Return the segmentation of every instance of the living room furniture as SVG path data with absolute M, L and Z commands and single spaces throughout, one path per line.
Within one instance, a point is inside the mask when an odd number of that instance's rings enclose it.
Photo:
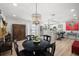
M 56 45 L 53 43 L 51 44 L 47 47 L 47 49 L 51 49 L 52 50 L 47 50 L 43 52 L 43 55 L 46 56 L 54 56 L 55 50 L 54 46 Z
M 79 39 L 79 33 L 77 32 L 73 32 L 75 31 L 71 32 L 67 32 L 67 38 L 74 39 Z
M 25 39 L 26 31 L 26 26 L 23 24 L 13 24 L 12 27 L 13 36 L 13 40 L 16 39 L 18 40 L 16 41 L 24 40 Z
M 75 40 L 72 45 L 72 53 L 78 54 L 79 56 L 79 41 L 77 41 Z
M 3 41 L 1 41 L 0 46 L 0 53 L 5 52 L 9 50 L 11 51 L 11 55 L 12 53 L 12 43 L 11 34 L 9 33 L 5 36 L 5 40 Z
M 26 38 L 28 40 L 33 40 L 34 39 L 34 35 L 27 35 Z
M 65 32 L 63 31 L 64 32 L 59 32 L 57 33 L 58 37 L 57 41 L 58 40 L 62 40 L 60 39 L 65 37 L 64 36 Z
M 18 42 L 14 42 L 14 46 L 17 56 L 33 56 L 33 52 L 30 52 L 24 49 L 20 51 L 19 51 L 18 47 L 19 47 L 17 43 Z
M 72 37 L 76 38 L 77 33 L 69 32 L 68 31 L 67 36 L 74 36 Z
M 42 50 L 43 50 L 50 45 L 50 42 L 49 42 L 45 40 L 41 40 L 39 44 L 37 45 L 32 41 L 34 40 L 27 40 L 29 41 L 25 40 L 22 45 L 23 45 L 24 49 L 28 50 L 29 51 Z
M 27 40 L 23 42 L 23 44 L 22 44 L 25 50 L 27 50 L 27 51 L 32 51 L 36 53 L 34 54 L 35 56 L 46 56 L 46 54 L 44 54 L 44 53 L 47 53 L 47 56 L 49 56 L 51 54 L 53 56 L 54 55 L 54 52 L 55 50 L 53 48 L 54 45 L 52 46 L 50 45 L 50 42 L 47 41 L 45 40 L 41 40 L 40 43 L 38 45 L 36 45 L 34 43 L 33 40 Z M 52 49 L 52 51 L 50 52 L 47 49 L 49 49 L 50 47 L 51 46 Z M 48 54 L 50 54 L 48 55 Z M 43 53 L 44 52 L 44 53 Z
M 51 40 L 51 36 L 47 35 L 42 35 L 42 39 L 47 41 L 50 42 Z
M 0 43 L 0 56 L 1 54 L 2 46 L 4 45 L 4 41 L 1 40 Z
M 64 37 L 65 32 L 60 32 L 61 38 L 65 38 Z

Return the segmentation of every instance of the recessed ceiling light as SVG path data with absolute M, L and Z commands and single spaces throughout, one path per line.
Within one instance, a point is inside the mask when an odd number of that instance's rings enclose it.
M 17 7 L 19 5 L 17 3 L 13 3 L 13 6 Z
M 76 10 L 74 9 L 69 10 L 72 12 L 73 12 Z
M 14 15 L 13 13 L 13 17 L 16 17 L 15 13 Z

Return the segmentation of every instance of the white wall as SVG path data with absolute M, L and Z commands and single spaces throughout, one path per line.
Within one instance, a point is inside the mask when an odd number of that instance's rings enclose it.
M 58 31 L 59 31 L 63 30 L 61 31 L 66 31 L 66 26 L 65 22 L 61 23 L 56 23 L 52 25 L 51 24 L 52 28 L 53 28 L 55 25 Z M 62 25 L 62 28 L 59 28 L 58 25 Z
M 8 31 L 12 33 L 12 24 L 25 24 L 26 26 L 26 35 L 29 34 L 31 34 L 31 30 L 30 30 L 32 27 L 32 23 L 29 19 L 29 21 L 21 19 L 9 18 L 6 19 L 6 20 L 8 24 L 7 27 Z M 62 24 L 63 26 L 63 31 L 66 31 L 66 26 L 65 22 L 63 23 L 56 23 L 52 26 L 56 26 L 59 31 L 60 29 L 59 27 L 58 29 L 58 24 Z
M 7 20 L 6 20 L 8 24 L 7 27 L 8 32 L 12 33 L 12 24 L 25 24 L 26 26 L 26 35 L 30 33 L 30 29 L 31 25 L 30 27 L 31 23 L 32 22 L 21 19 L 19 19 L 7 18 Z
M 66 31 L 66 23 L 64 22 L 63 23 L 60 23 L 62 25 L 63 28 L 62 29 L 63 31 Z M 60 28 L 61 29 L 61 28 Z

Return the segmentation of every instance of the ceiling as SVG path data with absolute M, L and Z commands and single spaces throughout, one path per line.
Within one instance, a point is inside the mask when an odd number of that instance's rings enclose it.
M 37 6 L 37 12 L 41 14 L 42 18 L 41 20 L 43 23 L 47 23 L 49 19 L 50 22 L 55 22 L 53 21 L 60 22 L 64 22 L 70 20 L 72 17 L 73 19 L 73 14 L 77 14 L 75 15 L 79 16 L 79 4 L 77 3 L 38 3 Z M 34 3 L 18 3 L 18 6 L 15 7 L 15 5 L 14 7 L 12 3 L 0 3 L 0 8 L 3 12 L 4 15 L 8 18 L 19 19 L 28 20 L 32 20 L 32 14 L 35 13 L 36 9 L 36 4 Z M 72 9 L 76 9 L 75 10 L 74 12 L 69 11 Z M 51 16 L 54 14 L 55 14 L 55 16 Z

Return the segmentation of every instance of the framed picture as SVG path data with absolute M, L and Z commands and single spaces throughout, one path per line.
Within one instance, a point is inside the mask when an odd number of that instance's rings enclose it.
M 59 23 L 58 28 L 63 28 L 63 26 L 64 25 L 60 24 Z

